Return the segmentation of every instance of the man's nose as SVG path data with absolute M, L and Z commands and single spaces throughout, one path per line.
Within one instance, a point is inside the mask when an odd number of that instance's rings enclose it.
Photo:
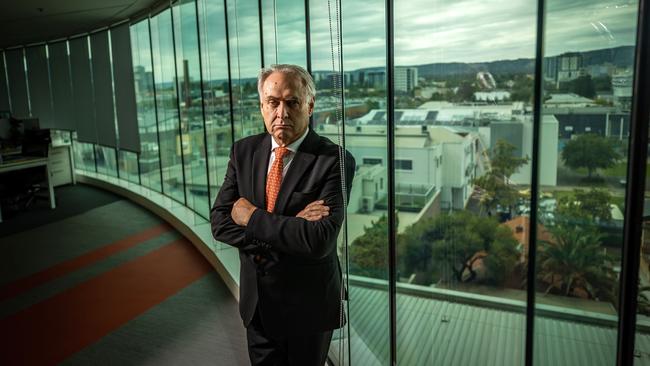
M 288 116 L 285 102 L 281 101 L 278 106 L 276 110 L 276 114 L 277 118 L 284 118 Z

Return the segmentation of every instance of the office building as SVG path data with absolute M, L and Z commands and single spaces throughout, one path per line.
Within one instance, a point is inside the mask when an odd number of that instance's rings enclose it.
M 0 207 L 0 365 L 40 364 L 198 364 L 248 364 L 246 335 L 238 313 L 240 262 L 238 249 L 213 239 L 209 211 L 226 177 L 233 143 L 264 131 L 256 78 L 261 67 L 276 63 L 299 64 L 313 74 L 317 88 L 312 130 L 345 148 L 357 160 L 353 185 L 340 187 L 350 194 L 337 246 L 346 293 L 341 302 L 346 314 L 345 326 L 334 332 L 328 355 L 328 365 L 632 366 L 650 364 L 649 248 L 640 236 L 647 225 L 648 104 L 638 98 L 647 97 L 648 0 L 615 7 L 574 1 L 536 13 L 538 3 L 426 2 L 198 0 L 101 2 L 64 0 L 35 6 L 33 2 L 6 4 L 0 26 Z M 558 90 L 560 84 L 575 82 L 586 72 L 612 76 L 612 104 Z M 40 135 L 47 156 L 29 155 L 29 134 Z M 601 59 L 589 50 L 625 55 Z

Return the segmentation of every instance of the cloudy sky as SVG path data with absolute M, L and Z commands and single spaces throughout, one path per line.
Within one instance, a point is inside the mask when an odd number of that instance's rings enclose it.
M 395 61 L 397 65 L 413 65 L 440 62 L 478 62 L 522 58 L 535 58 L 536 0 L 395 0 Z M 555 55 L 569 51 L 582 51 L 635 44 L 637 0 L 548 0 L 546 6 L 545 55 Z M 383 0 L 342 0 L 342 9 L 344 70 L 385 65 L 385 5 Z M 295 63 L 305 65 L 305 19 L 301 0 L 263 0 L 263 13 L 265 63 Z M 260 51 L 257 12 L 257 0 L 232 0 L 227 2 L 232 52 L 231 61 L 233 76 L 252 77 L 256 75 L 260 64 Z M 334 48 L 335 63 L 338 68 L 336 29 L 330 34 L 330 14 L 334 28 L 336 24 L 336 9 L 329 9 L 326 0 L 311 0 L 310 13 L 313 70 L 332 70 L 332 48 Z M 225 56 L 223 9 L 219 1 L 199 0 L 199 20 L 211 34 L 202 40 L 202 48 L 214 61 Z M 224 63 L 215 61 L 211 75 L 223 75 Z M 187 27 L 187 33 L 196 30 L 196 24 L 192 21 L 177 23 L 176 27 Z

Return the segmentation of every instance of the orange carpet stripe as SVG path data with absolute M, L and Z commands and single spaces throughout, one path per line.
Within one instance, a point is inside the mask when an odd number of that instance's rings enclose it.
M 190 243 L 182 239 L 175 241 L 68 290 L 6 318 L 0 320 L 0 365 L 55 365 L 173 295 L 185 287 L 212 271 L 212 267 Z
M 118 252 L 128 249 L 173 229 L 167 224 L 158 225 L 86 253 L 82 255 L 68 260 L 43 270 L 0 287 L 0 302 L 40 285 L 89 265 L 95 262 L 108 257 Z

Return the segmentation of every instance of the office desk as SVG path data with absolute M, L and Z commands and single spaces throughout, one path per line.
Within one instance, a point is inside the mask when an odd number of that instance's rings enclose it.
M 44 166 L 46 170 L 46 176 L 48 184 L 50 203 L 52 209 L 56 208 L 54 192 L 52 181 L 50 175 L 49 161 L 47 157 L 23 157 L 13 160 L 5 161 L 0 164 L 0 174 L 7 173 L 13 171 L 35 167 Z M 0 209 L 0 222 L 2 222 L 2 215 Z

